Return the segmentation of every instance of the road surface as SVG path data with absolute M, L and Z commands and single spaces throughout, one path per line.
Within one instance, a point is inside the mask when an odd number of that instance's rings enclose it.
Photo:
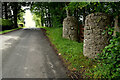
M 12 32 L 2 35 L 0 35 L 2 38 L 2 45 L 1 49 L 2 51 L 2 77 L 5 78 L 67 78 L 67 76 L 66 72 L 67 72 L 53 49 L 50 45 L 46 38 L 43 34 L 43 33 L 40 29 L 32 30 L 22 30 L 24 29 Z

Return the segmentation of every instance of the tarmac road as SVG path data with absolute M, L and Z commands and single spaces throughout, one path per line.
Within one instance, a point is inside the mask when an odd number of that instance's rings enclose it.
M 2 77 L 5 78 L 67 78 L 67 73 L 66 75 L 67 70 L 64 67 L 53 49 L 50 45 L 46 38 L 43 34 L 42 30 L 38 29 L 32 30 L 22 30 L 24 29 L 12 32 L 2 35 L 0 35 L 2 38 L 2 46 L 0 49 L 2 50 Z

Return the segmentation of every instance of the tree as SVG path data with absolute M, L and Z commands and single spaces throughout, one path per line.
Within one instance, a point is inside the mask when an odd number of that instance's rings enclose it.
M 19 2 L 3 2 L 2 4 L 3 8 L 2 6 L 3 15 L 2 13 L 2 18 L 7 19 L 13 20 L 14 22 L 14 27 L 17 28 L 18 27 L 17 22 L 17 20 L 20 16 L 18 13 L 22 12 L 24 10 L 21 10 L 22 5 L 23 6 L 27 6 L 31 4 L 30 3 L 22 2 L 23 3 Z M 13 14 L 12 15 L 12 13 L 13 13 Z
M 7 2 L 4 3 L 5 7 L 5 19 L 8 19 L 7 8 Z
M 110 22 L 114 24 L 115 31 L 114 29 L 114 37 L 116 34 L 116 32 L 120 32 L 120 27 L 118 26 L 120 9 L 120 2 L 78 2 L 80 3 L 76 2 L 72 2 L 70 3 L 69 4 L 68 8 L 73 12 L 75 10 L 77 9 L 75 8 L 80 8 L 81 10 L 80 14 L 83 16 L 83 25 L 85 23 L 85 19 L 86 15 L 91 14 L 89 13 L 99 12 L 106 13 L 112 16 L 113 16 L 112 22 Z
M 58 27 L 62 26 L 63 19 L 64 19 L 66 15 L 65 14 L 65 10 L 62 9 L 65 7 L 65 4 L 61 3 L 53 2 L 44 2 L 46 3 L 40 2 L 35 2 L 37 3 L 32 3 L 31 9 L 32 13 L 36 13 L 34 14 L 39 15 L 40 13 L 41 17 L 41 22 L 43 26 L 44 23 L 47 27 L 51 27 L 54 26 L 52 27 L 60 26 Z

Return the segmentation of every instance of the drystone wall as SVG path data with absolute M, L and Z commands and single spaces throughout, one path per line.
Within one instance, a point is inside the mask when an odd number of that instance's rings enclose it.
M 101 53 L 102 49 L 108 44 L 108 36 L 107 31 L 104 35 L 103 32 L 105 29 L 106 27 L 107 29 L 107 25 L 110 25 L 110 16 L 107 15 L 103 13 L 93 13 L 91 14 L 86 17 L 84 31 L 84 43 L 83 52 L 84 56 L 87 56 L 89 58 L 93 58 L 97 57 L 97 53 Z
M 65 38 L 71 40 L 78 41 L 78 23 L 75 17 L 71 16 L 68 16 L 64 19 L 63 24 L 63 38 Z

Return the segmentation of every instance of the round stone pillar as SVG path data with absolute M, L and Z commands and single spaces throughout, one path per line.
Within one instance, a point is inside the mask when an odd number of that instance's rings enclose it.
M 65 18 L 63 22 L 63 38 L 65 38 L 71 40 L 77 41 L 78 39 L 78 23 L 76 19 L 76 18 L 73 17 L 73 16 L 69 16 Z
M 105 27 L 106 29 L 108 24 L 109 26 L 111 22 L 110 21 L 110 16 L 107 15 L 102 13 L 93 13 L 91 14 L 86 17 L 84 31 L 84 39 L 83 52 L 84 56 L 87 56 L 89 58 L 93 58 L 97 57 L 97 53 L 101 53 L 102 49 L 104 49 L 104 48 L 108 43 L 108 36 L 107 32 L 104 34 L 102 34 L 105 29 Z

